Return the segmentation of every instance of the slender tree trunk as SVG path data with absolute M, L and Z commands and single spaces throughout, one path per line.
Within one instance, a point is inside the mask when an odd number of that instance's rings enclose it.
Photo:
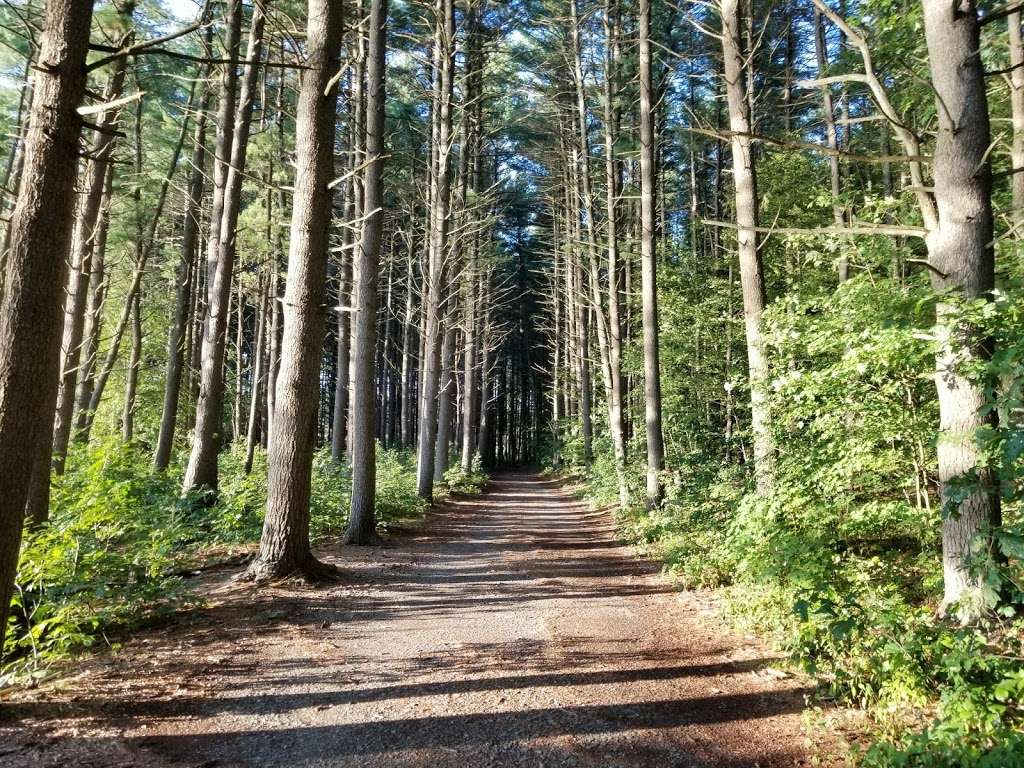
M 619 162 L 616 155 L 618 113 L 615 102 L 617 95 L 617 58 L 618 54 L 617 17 L 618 8 L 616 0 L 605 0 L 605 77 L 604 90 L 606 225 L 608 283 L 608 353 L 611 378 L 611 395 L 608 406 L 610 427 L 618 474 L 620 508 L 625 509 L 629 503 L 629 492 L 626 476 L 627 456 L 623 407 L 624 397 L 622 370 L 622 333 L 619 303 L 619 259 L 618 226 Z
M 413 338 L 415 279 L 416 258 L 413 248 L 415 241 L 414 233 L 409 234 L 410 247 L 407 261 L 406 298 L 402 338 L 400 440 L 403 447 L 409 447 L 413 441 L 413 427 L 415 416 L 415 389 L 413 378 L 414 364 L 413 355 L 414 343 Z
M 844 208 L 840 202 L 841 186 L 840 164 L 838 155 L 833 152 L 828 155 L 830 174 L 830 182 L 833 201 L 833 214 L 835 226 L 842 228 L 845 224 Z M 832 150 L 837 150 L 839 145 L 834 110 L 831 84 L 820 85 L 827 146 Z M 824 25 L 820 11 L 815 9 L 815 50 L 819 78 L 826 78 L 828 70 L 828 56 Z M 844 252 L 839 259 L 839 280 L 844 283 L 848 278 L 848 260 Z
M 136 291 L 132 298 L 132 309 L 131 313 L 132 321 L 132 339 L 131 352 L 126 373 L 125 395 L 122 416 L 122 439 L 126 442 L 130 442 L 134 436 L 134 420 L 139 372 L 141 362 L 143 338 L 140 291 Z
M 376 344 L 377 286 L 383 224 L 383 199 L 382 180 L 385 145 L 385 65 L 387 30 L 387 0 L 372 0 L 369 21 L 366 123 L 366 165 L 363 179 L 365 218 L 355 271 L 356 310 L 353 338 L 353 376 L 352 467 L 351 507 L 345 541 L 354 544 L 370 544 L 377 541 L 375 507 L 376 483 L 376 457 L 374 436 L 375 408 L 373 357 Z
M 75 418 L 75 432 L 78 439 L 88 420 L 88 408 L 95 385 L 96 368 L 101 340 L 103 312 L 107 286 L 106 261 L 106 246 L 109 229 L 113 167 L 111 163 L 107 174 L 105 199 L 107 203 L 101 209 L 97 226 L 96 243 L 92 254 L 85 322 L 83 334 L 79 381 L 76 395 L 77 405 L 77 414 Z
M 259 415 L 265 375 L 265 338 L 268 315 L 268 302 L 266 288 L 261 279 L 259 292 L 260 300 L 259 313 L 255 341 L 255 358 L 253 370 L 249 414 L 248 415 L 246 455 L 243 472 L 247 475 L 251 473 L 258 435 L 259 423 Z
M 1017 239 L 1024 239 L 1024 180 L 1024 39 L 1022 39 L 1022 12 L 1018 9 L 1007 16 L 1009 39 L 1010 67 L 1010 102 L 1013 134 L 1011 153 L 1011 165 L 1014 172 L 1011 177 L 1012 201 L 1012 212 L 1011 219 L 1014 225 Z
M 145 244 L 136 249 L 136 262 L 131 282 L 124 299 L 121 315 L 113 333 L 105 359 L 93 387 L 88 407 L 83 411 L 84 415 L 76 439 L 83 443 L 87 443 L 95 416 L 116 361 L 124 335 L 132 318 L 132 309 L 136 294 L 141 290 L 141 283 L 149 257 L 155 247 L 157 234 L 173 177 L 177 168 L 189 126 L 185 122 L 182 127 L 172 154 L 170 166 L 166 175 L 163 179 L 146 236 L 137 235 L 139 241 Z
M 966 565 L 976 538 L 990 534 L 1001 523 L 998 485 L 988 470 L 979 465 L 981 454 L 975 439 L 979 431 L 994 424 L 994 416 L 982 413 L 986 401 L 983 383 L 972 377 L 972 370 L 991 355 L 990 342 L 962 316 L 955 299 L 990 299 L 994 284 L 993 218 L 988 154 L 991 138 L 975 1 L 965 0 L 956 5 L 940 0 L 924 0 L 924 23 L 933 86 L 936 95 L 938 130 L 933 162 L 938 226 L 927 237 L 934 290 L 942 297 L 937 307 L 936 383 L 940 414 L 940 438 L 938 442 L 938 473 L 944 508 L 942 532 L 944 577 L 943 611 L 950 611 L 958 602 L 961 614 L 973 619 L 982 609 L 973 593 L 982 584 Z M 979 484 L 965 497 L 957 482 L 976 470 Z
M 249 61 L 236 112 L 235 95 L 237 84 L 236 66 L 241 19 L 241 0 L 229 0 L 225 46 L 229 62 L 222 77 L 221 102 L 217 118 L 218 130 L 214 179 L 214 193 L 208 242 L 207 269 L 208 292 L 207 313 L 202 343 L 200 388 L 192 448 L 184 480 L 184 490 L 205 488 L 215 493 L 217 488 L 218 454 L 222 444 L 224 391 L 223 375 L 230 292 L 234 267 L 235 235 L 245 161 L 264 22 L 261 6 L 255 4 L 246 59 Z
M 97 227 L 107 187 L 106 178 L 113 150 L 118 109 L 103 112 L 90 146 L 91 159 L 88 164 L 84 182 L 84 195 L 78 212 L 73 241 L 72 270 L 68 286 L 62 343 L 63 359 L 57 409 L 53 429 L 53 469 L 58 475 L 63 473 L 71 432 L 91 269 L 91 262 L 96 242 Z M 105 103 L 121 97 L 125 76 L 125 65 L 123 59 L 115 63 L 103 97 Z
M 454 309 L 450 309 L 444 334 L 441 355 L 442 364 L 438 398 L 438 425 L 435 451 L 434 476 L 434 483 L 443 482 L 445 473 L 448 468 L 450 449 L 453 432 L 453 418 L 455 410 L 455 353 L 457 330 L 454 321 Z
M 307 23 L 307 69 L 302 79 L 296 113 L 296 163 L 289 257 L 284 307 L 285 317 L 274 428 L 269 447 L 267 508 L 259 552 L 246 573 L 251 580 L 262 581 L 297 574 L 313 579 L 335 569 L 316 561 L 311 552 L 309 538 L 310 495 L 313 448 L 311 437 L 316 424 L 318 380 L 325 324 L 326 285 L 331 205 L 331 192 L 328 187 L 332 177 L 338 85 L 334 76 L 339 67 L 343 20 L 342 5 L 328 0 L 309 0 Z
M 60 362 L 62 303 L 70 245 L 81 121 L 76 111 L 85 91 L 86 65 L 93 0 L 47 0 L 44 13 L 43 30 L 25 150 L 22 184 L 10 223 L 10 250 L 5 267 L 3 299 L 0 305 L 0 627 L 7 626 L 29 486 L 39 452 L 37 440 L 49 451 L 49 430 L 40 430 L 40 424 L 51 424 L 56 402 Z M 48 462 L 39 471 L 49 472 Z M 35 436 L 26 446 L 26 436 Z
M 353 252 L 352 222 L 354 218 L 354 205 L 353 180 L 346 185 L 345 200 L 342 207 L 346 222 L 343 226 L 341 260 L 339 268 L 338 304 L 338 328 L 337 332 L 334 401 L 331 450 L 333 459 L 338 463 L 344 460 L 348 443 L 348 430 L 350 371 L 352 303 L 352 274 Z M 348 172 L 355 174 L 357 165 L 353 154 Z M 350 146 L 355 147 L 356 141 L 352 140 Z M 353 130 L 351 138 L 356 139 Z
M 434 108 L 437 114 L 433 142 L 436 159 L 432 178 L 429 257 L 425 283 L 424 311 L 426 318 L 424 353 L 421 360 L 422 384 L 417 461 L 417 493 L 426 500 L 432 500 L 435 465 L 435 453 L 438 425 L 438 397 L 440 378 L 442 335 L 441 310 L 448 232 L 450 181 L 449 159 L 451 142 L 453 73 L 455 42 L 454 8 L 452 0 L 436 0 L 434 7 L 436 16 Z
M 656 231 L 655 178 L 655 158 L 656 154 L 652 97 L 652 60 L 650 37 L 651 17 L 650 0 L 639 0 L 640 151 L 641 185 L 641 267 L 645 393 L 645 412 L 647 443 L 647 505 L 653 507 L 659 505 L 663 496 L 659 474 L 664 468 L 664 441 L 662 429 L 662 412 L 660 372 L 655 240 Z
M 193 266 L 196 262 L 202 200 L 204 195 L 205 167 L 206 114 L 209 103 L 209 92 L 205 89 L 198 106 L 187 198 L 185 208 L 180 260 L 177 270 L 174 312 L 168 339 L 168 353 L 162 414 L 154 460 L 154 468 L 159 471 L 167 470 L 171 459 L 187 347 L 185 343 L 186 331 L 190 321 L 190 310 L 196 285 L 197 271 Z
M 750 381 L 755 474 L 759 492 L 765 493 L 772 489 L 774 452 L 770 430 L 766 392 L 768 369 L 762 332 L 762 315 L 766 302 L 765 282 L 757 234 L 758 206 L 756 175 L 752 151 L 750 113 L 744 67 L 749 65 L 741 43 L 744 26 L 740 0 L 721 0 L 722 32 L 725 86 L 728 104 L 732 151 L 738 247 Z

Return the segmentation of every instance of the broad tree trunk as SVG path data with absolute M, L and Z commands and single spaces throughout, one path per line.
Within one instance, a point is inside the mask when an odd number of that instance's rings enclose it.
M 48 0 L 44 11 L 43 30 L 25 150 L 23 180 L 10 224 L 10 246 L 3 283 L 5 288 L 0 309 L 0 627 L 6 627 L 19 553 L 26 502 L 40 439 L 49 451 L 49 429 L 41 430 L 39 425 L 52 423 L 58 388 L 63 297 L 72 229 L 81 120 L 76 111 L 85 91 L 86 65 L 93 0 Z M 39 470 L 49 472 L 48 462 Z
M 991 176 L 988 154 L 991 138 L 976 6 L 973 0 L 964 0 L 956 5 L 940 0 L 923 0 L 925 29 L 933 87 L 936 95 L 938 130 L 933 163 L 938 226 L 927 235 L 933 287 L 943 298 L 936 307 L 938 347 L 935 378 L 940 408 L 940 437 L 938 443 L 938 473 L 944 508 L 942 532 L 944 583 L 943 611 L 948 611 L 959 601 L 962 614 L 973 618 L 981 608 L 970 593 L 981 585 L 978 577 L 970 573 L 966 563 L 975 539 L 1000 524 L 1000 504 L 997 482 L 986 469 L 979 467 L 980 453 L 975 436 L 995 418 L 980 412 L 985 404 L 984 384 L 971 376 L 972 369 L 991 355 L 990 345 L 977 328 L 961 318 L 955 299 L 990 299 L 994 284 L 993 217 L 991 197 Z M 977 470 L 978 487 L 965 498 L 957 483 Z
M 643 342 L 645 385 L 645 412 L 647 443 L 647 503 L 650 508 L 659 505 L 663 496 L 659 474 L 664 468 L 664 441 L 662 429 L 662 412 L 660 372 L 655 240 L 656 231 L 655 180 L 655 148 L 652 90 L 650 29 L 651 25 L 650 0 L 639 0 L 640 157 L 641 191 L 641 275 Z
M 311 439 L 317 418 L 317 393 L 324 330 L 331 201 L 330 183 L 334 167 L 333 157 L 338 86 L 334 75 L 339 69 L 343 18 L 342 5 L 328 0 L 309 0 L 307 27 L 307 65 L 311 68 L 303 74 L 296 112 L 296 163 L 287 282 L 284 309 L 285 318 L 274 428 L 270 440 L 267 506 L 259 552 L 247 571 L 247 577 L 259 582 L 299 573 L 312 579 L 334 569 L 316 561 L 310 550 L 309 533 L 311 471 L 314 446 Z
M 366 148 L 367 158 L 363 181 L 365 217 L 360 245 L 355 254 L 355 305 L 353 337 L 352 424 L 352 487 L 349 520 L 345 541 L 354 544 L 371 544 L 377 541 L 375 508 L 376 482 L 374 359 L 377 313 L 377 285 L 383 225 L 383 198 L 382 181 L 385 145 L 385 66 L 387 31 L 387 0 L 372 0 L 369 21 L 369 40 L 367 64 Z
M 737 236 L 751 394 L 751 409 L 755 476 L 759 492 L 765 493 L 772 489 L 774 452 L 770 430 L 766 391 L 768 375 L 768 365 L 762 331 L 762 316 L 766 302 L 765 283 L 757 233 L 758 207 L 756 174 L 752 151 L 750 115 L 745 68 L 748 54 L 741 43 L 744 27 L 741 0 L 721 0 L 722 34 L 725 88 L 727 97 L 731 137 L 736 218 L 738 229 Z

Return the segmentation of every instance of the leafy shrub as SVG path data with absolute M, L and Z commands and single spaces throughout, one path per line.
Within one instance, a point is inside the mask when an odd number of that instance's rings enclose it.
M 818 681 L 824 694 L 868 710 L 876 727 L 876 743 L 856 758 L 871 767 L 1024 766 L 1024 618 L 1024 527 L 1020 512 L 1024 489 L 1024 310 L 1017 290 L 1004 291 L 992 305 L 980 301 L 962 308 L 973 323 L 987 327 L 997 344 L 992 364 L 973 373 L 988 383 L 990 407 L 1000 415 L 998 426 L 977 436 L 1002 486 L 1004 516 L 995 551 L 979 545 L 972 565 L 983 577 L 987 618 L 972 627 L 959 627 L 935 618 L 936 601 L 942 590 L 940 527 L 943 511 L 937 497 L 936 449 L 938 416 L 934 390 L 933 297 L 927 283 L 865 278 L 803 294 L 790 291 L 766 312 L 766 340 L 774 373 L 768 395 L 777 454 L 773 492 L 757 495 L 742 459 L 750 435 L 731 431 L 707 416 L 712 400 L 691 339 L 702 318 L 687 305 L 666 300 L 665 348 L 680 350 L 666 366 L 666 417 L 669 462 L 664 506 L 648 512 L 637 503 L 620 517 L 632 540 L 664 560 L 666 569 L 687 587 L 721 587 L 725 610 L 737 623 L 766 632 Z M 580 470 L 594 504 L 615 503 L 617 482 L 608 441 L 597 437 L 595 462 Z M 630 486 L 642 488 L 643 466 L 630 466 Z M 965 493 L 977 479 L 968 475 L 963 480 Z M 686 293 L 668 279 L 669 290 Z M 704 413 L 693 406 L 704 397 Z M 743 382 L 732 374 L 728 386 Z M 642 456 L 642 443 L 630 452 Z
M 473 458 L 469 474 L 463 471 L 460 463 L 453 463 L 445 474 L 444 478 L 448 491 L 453 493 L 472 494 L 481 492 L 490 478 L 483 469 L 480 454 L 476 453 Z
M 25 678 L 43 672 L 48 663 L 107 638 L 108 633 L 126 629 L 195 600 L 179 572 L 211 548 L 226 545 L 254 545 L 261 533 L 267 490 L 267 456 L 257 449 L 251 474 L 244 473 L 244 449 L 229 450 L 221 455 L 219 493 L 215 505 L 199 503 L 199 497 L 180 497 L 180 469 L 154 474 L 149 456 L 111 437 L 72 451 L 66 474 L 54 479 L 49 522 L 25 535 L 5 647 L 11 661 L 3 668 L 0 680 Z M 347 522 L 350 487 L 349 468 L 332 460 L 326 448 L 314 455 L 311 496 L 311 536 L 314 541 L 343 532 Z M 415 493 L 414 467 L 408 455 L 393 451 L 377 450 L 377 513 L 383 528 L 390 521 L 422 515 L 427 505 Z

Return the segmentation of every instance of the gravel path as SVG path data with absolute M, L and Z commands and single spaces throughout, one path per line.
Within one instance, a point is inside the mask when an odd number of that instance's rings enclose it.
M 76 667 L 77 676 L 0 707 L 0 766 L 202 766 L 519 767 L 793 766 L 811 764 L 802 727 L 802 683 L 771 668 L 775 660 L 758 642 L 727 632 L 694 594 L 674 592 L 656 570 L 619 541 L 607 514 L 589 511 L 556 482 L 529 475 L 503 475 L 482 496 L 445 502 L 414 530 L 397 531 L 386 548 L 331 547 L 320 554 L 343 568 L 343 581 L 318 588 L 285 585 L 258 592 L 225 577 L 208 588 L 208 605 L 161 629 L 136 634 L 115 656 L 98 656 Z

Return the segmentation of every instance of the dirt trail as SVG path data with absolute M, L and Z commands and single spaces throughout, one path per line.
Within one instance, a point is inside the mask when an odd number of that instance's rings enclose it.
M 641 561 L 617 539 L 608 515 L 589 511 L 555 482 L 528 475 L 498 477 L 483 496 L 447 502 L 420 529 L 399 532 L 385 549 L 330 548 L 320 554 L 344 568 L 343 581 L 317 589 L 284 586 L 260 593 L 230 581 L 209 593 L 207 608 L 187 614 L 166 628 L 136 634 L 116 656 L 91 659 L 69 684 L 0 707 L 0 766 L 342 766 L 435 767 L 788 766 L 809 764 L 802 724 L 803 692 L 798 681 L 775 674 L 763 646 L 725 631 L 690 594 L 674 592 L 653 565 Z

